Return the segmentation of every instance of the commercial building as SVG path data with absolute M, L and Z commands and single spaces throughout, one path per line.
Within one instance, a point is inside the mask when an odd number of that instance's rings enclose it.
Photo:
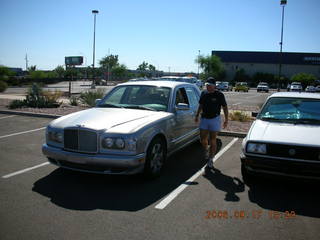
M 279 72 L 279 64 L 281 59 L 282 70 L 281 68 L 281 75 L 290 79 L 294 75 L 301 72 L 315 75 L 320 80 L 320 53 L 306 53 L 286 52 L 282 52 L 282 55 L 278 52 L 268 52 L 246 51 L 212 51 L 212 55 L 220 57 L 226 71 L 226 80 L 231 81 L 234 77 L 236 72 L 240 69 L 244 69 L 245 73 L 252 77 L 256 72 L 265 73 L 269 73 L 278 76 Z

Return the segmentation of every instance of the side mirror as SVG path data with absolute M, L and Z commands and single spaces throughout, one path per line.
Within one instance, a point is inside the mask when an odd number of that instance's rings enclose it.
M 98 106 L 101 100 L 102 99 L 96 99 L 95 102 L 95 106 Z
M 188 104 L 182 103 L 178 103 L 176 106 L 176 110 L 179 111 L 191 110 L 190 109 L 190 108 Z
M 251 112 L 251 116 L 256 118 L 258 114 L 258 112 Z

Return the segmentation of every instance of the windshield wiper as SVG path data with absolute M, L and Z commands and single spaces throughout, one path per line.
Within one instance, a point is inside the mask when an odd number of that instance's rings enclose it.
M 272 117 L 262 117 L 259 119 L 266 121 L 281 121 L 285 119 L 281 119 Z
M 320 124 L 320 120 L 316 119 L 302 118 L 300 119 L 292 119 L 293 123 L 296 124 Z
M 131 105 L 129 106 L 125 106 L 125 108 L 135 109 L 139 109 L 146 110 L 156 111 L 156 110 L 152 108 L 139 105 Z
M 115 104 L 105 103 L 106 104 L 101 104 L 97 106 L 100 107 L 105 107 L 120 108 L 124 108 L 122 106 L 116 105 Z

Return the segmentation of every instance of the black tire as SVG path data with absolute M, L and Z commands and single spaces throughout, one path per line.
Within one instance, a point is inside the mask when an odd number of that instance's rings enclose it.
M 248 186 L 250 186 L 253 182 L 253 177 L 248 171 L 245 167 L 243 163 L 241 163 L 241 172 L 243 180 L 244 183 Z
M 146 178 L 151 179 L 155 178 L 160 176 L 166 157 L 166 153 L 167 153 L 165 144 L 163 140 L 161 138 L 157 137 L 157 138 L 153 139 L 150 144 L 147 150 L 146 160 L 144 170 L 144 174 Z

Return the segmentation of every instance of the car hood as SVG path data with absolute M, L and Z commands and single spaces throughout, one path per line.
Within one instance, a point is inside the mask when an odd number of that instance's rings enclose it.
M 269 142 L 290 144 L 307 145 L 320 146 L 318 139 L 320 134 L 320 126 L 318 125 L 293 124 L 288 123 L 270 122 L 260 120 L 256 120 L 251 127 L 248 133 L 247 138 L 248 141 L 260 141 Z
M 54 128 L 79 127 L 87 128 L 95 130 L 106 130 L 121 126 L 130 125 L 130 129 L 126 129 L 126 132 L 129 132 L 133 129 L 135 129 L 142 124 L 145 124 L 151 121 L 155 121 L 166 117 L 172 113 L 165 112 L 161 112 L 145 110 L 126 109 L 114 108 L 92 108 L 85 110 L 70 114 L 59 118 L 51 122 L 50 126 Z M 134 124 L 135 121 L 138 124 Z

